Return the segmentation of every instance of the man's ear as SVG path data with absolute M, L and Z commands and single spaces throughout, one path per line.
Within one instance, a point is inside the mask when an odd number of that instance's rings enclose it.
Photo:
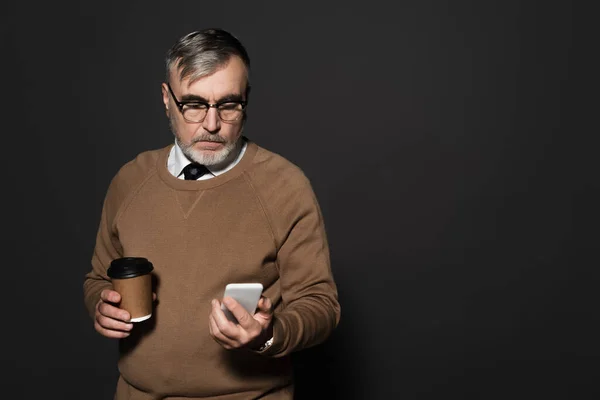
M 162 96 L 163 104 L 164 104 L 167 115 L 168 115 L 169 109 L 169 95 L 168 88 L 166 83 L 162 83 L 161 86 Z

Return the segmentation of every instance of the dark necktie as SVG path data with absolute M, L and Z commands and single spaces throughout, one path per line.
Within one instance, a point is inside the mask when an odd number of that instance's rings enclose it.
M 203 165 L 196 163 L 191 163 L 184 168 L 183 171 L 185 178 L 185 180 L 196 180 L 202 176 L 207 173 L 209 173 L 208 169 Z

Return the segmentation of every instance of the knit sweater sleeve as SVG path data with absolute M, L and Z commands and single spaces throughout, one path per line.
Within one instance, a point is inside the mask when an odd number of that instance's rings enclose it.
M 99 225 L 96 237 L 96 243 L 92 257 L 92 269 L 85 276 L 83 288 L 84 290 L 84 300 L 86 308 L 91 317 L 94 318 L 95 311 L 95 307 L 100 297 L 100 293 L 105 289 L 111 289 L 112 285 L 110 279 L 106 273 L 111 261 L 120 256 L 120 248 L 118 239 L 111 229 L 113 218 L 115 213 L 111 211 L 111 191 L 109 187 L 107 195 L 104 201 Z
M 279 170 L 277 179 L 271 179 L 262 194 L 262 201 L 272 228 L 277 248 L 277 264 L 279 272 L 282 298 L 282 305 L 276 309 L 273 323 L 274 343 L 262 354 L 277 357 L 319 344 L 328 337 L 339 323 L 340 315 L 340 307 L 336 285 L 331 271 L 329 248 L 322 213 L 310 183 L 303 173 L 294 167 Z
M 83 285 L 84 301 L 87 310 L 91 317 L 94 318 L 96 304 L 100 298 L 100 293 L 105 289 L 112 289 L 112 283 L 106 272 L 112 260 L 123 256 L 123 250 L 120 243 L 116 223 L 120 214 L 139 188 L 154 171 L 153 167 L 155 162 L 156 155 L 150 152 L 142 154 L 122 167 L 111 181 L 104 200 L 94 249 L 91 262 L 92 268 L 85 276 Z

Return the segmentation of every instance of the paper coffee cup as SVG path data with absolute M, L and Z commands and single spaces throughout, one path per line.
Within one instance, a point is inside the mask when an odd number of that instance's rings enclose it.
M 140 322 L 146 320 L 152 316 L 152 289 L 151 272 L 154 266 L 146 258 L 140 257 L 124 257 L 113 260 L 107 272 L 112 281 L 113 287 L 121 296 L 121 302 L 119 307 L 129 312 L 131 316 L 130 322 Z

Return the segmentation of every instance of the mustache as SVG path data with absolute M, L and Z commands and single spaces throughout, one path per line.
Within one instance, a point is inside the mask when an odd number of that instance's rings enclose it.
M 203 141 L 207 142 L 222 143 L 226 143 L 226 140 L 221 137 L 217 135 L 214 134 L 209 136 L 207 135 L 203 135 L 196 137 L 192 139 L 191 144 L 194 144 Z

